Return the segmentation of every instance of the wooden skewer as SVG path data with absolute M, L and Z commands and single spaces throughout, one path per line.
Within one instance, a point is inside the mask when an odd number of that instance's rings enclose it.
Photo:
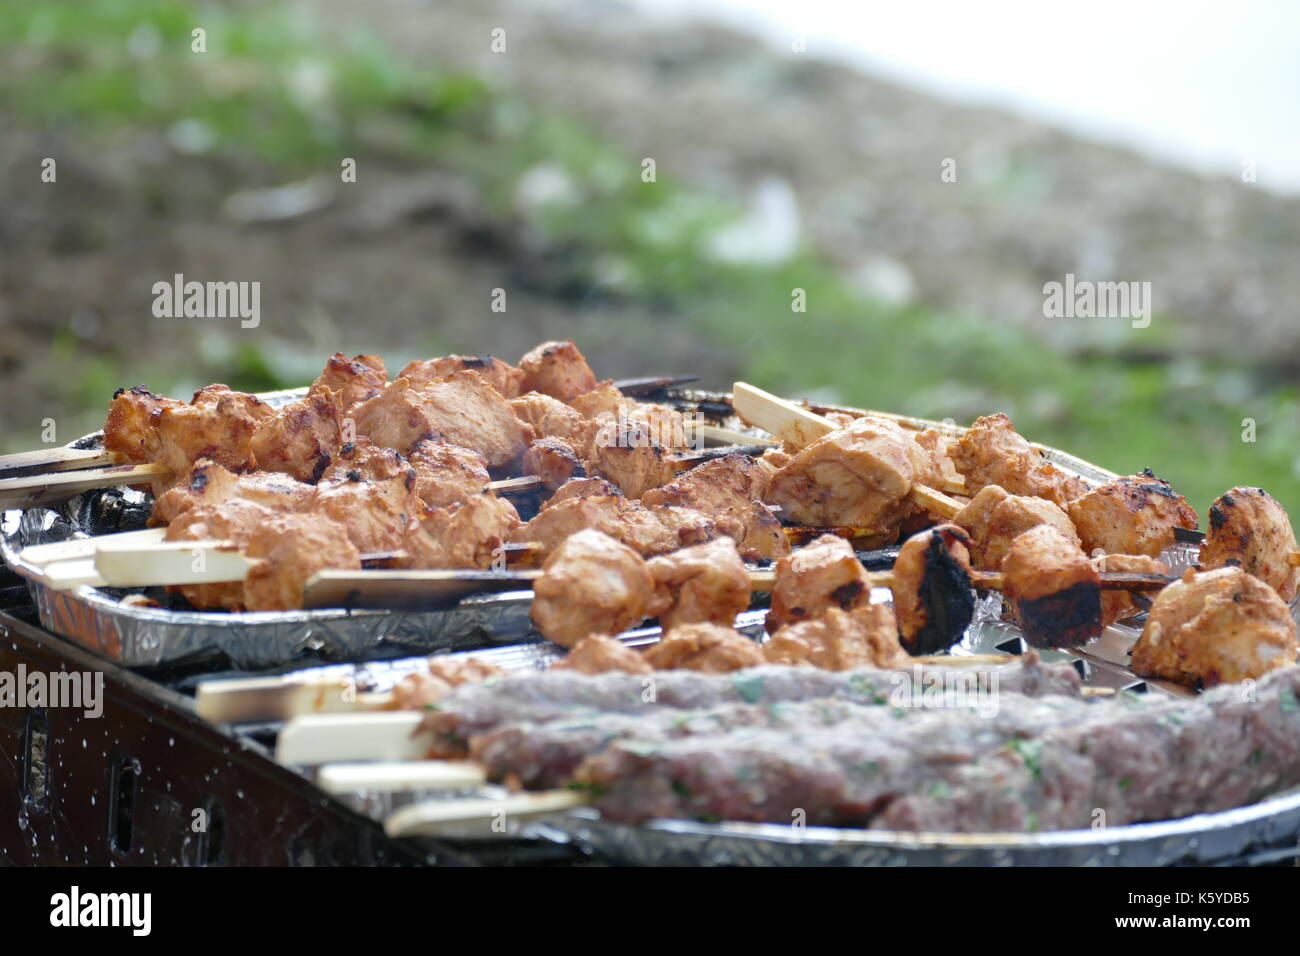
M 0 456 L 0 475 L 14 475 L 33 472 L 49 473 L 82 468 L 98 467 L 117 463 L 117 456 L 101 448 L 81 449 L 57 446 L 50 448 Z
M 485 771 L 478 763 L 437 760 L 413 761 L 369 762 L 328 764 L 320 766 L 316 776 L 317 784 L 328 793 L 339 795 L 373 791 L 394 793 L 403 792 L 441 790 L 461 790 L 482 787 L 486 781 Z
M 19 554 L 19 561 L 32 567 L 41 568 L 56 562 L 92 558 L 104 541 L 146 544 L 162 542 L 165 534 L 165 528 L 151 528 L 95 537 L 77 538 L 26 547 Z
M 574 789 L 518 793 L 504 798 L 480 798 L 461 800 L 437 800 L 418 803 L 398 810 L 384 821 L 385 832 L 392 837 L 435 836 L 450 833 L 490 835 L 508 831 L 511 824 L 549 815 L 587 804 L 587 797 Z
M 391 692 L 357 692 L 351 672 L 341 673 L 337 667 L 323 670 L 316 669 L 267 677 L 218 679 L 200 682 L 196 690 L 195 709 L 201 718 L 217 724 L 244 723 L 288 719 L 299 714 L 392 710 L 394 699 Z
M 0 479 L 0 510 L 12 508 L 27 508 L 58 503 L 83 492 L 100 488 L 146 484 L 170 474 L 170 469 L 158 464 L 118 465 L 118 466 Z
M 277 736 L 276 759 L 281 763 L 293 765 L 315 765 L 334 762 L 412 760 L 423 759 L 430 749 L 431 737 L 418 731 L 425 715 L 417 711 L 388 711 L 390 712 L 306 714 L 295 717 L 286 723 Z

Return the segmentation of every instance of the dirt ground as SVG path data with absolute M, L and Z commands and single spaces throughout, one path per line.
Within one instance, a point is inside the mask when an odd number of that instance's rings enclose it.
M 515 3 L 504 0 L 429 4 L 398 0 L 325 0 L 314 7 L 341 32 L 367 26 L 412 55 L 473 70 L 588 124 L 635 156 L 649 156 L 680 180 L 749 201 L 764 182 L 789 190 L 797 205 L 799 235 L 873 296 L 983 314 L 1020 325 L 1069 349 L 1094 347 L 1080 326 L 1044 322 L 1041 285 L 1066 274 L 1152 281 L 1157 310 L 1176 317 L 1178 340 L 1147 347 L 1143 359 L 1167 357 L 1168 350 L 1227 353 L 1273 371 L 1296 365 L 1300 271 L 1292 267 L 1300 233 L 1300 203 L 1227 179 L 1202 179 L 994 111 L 947 103 L 798 55 L 784 55 L 724 29 L 660 25 L 614 3 Z M 381 351 L 397 362 L 443 350 L 490 351 L 512 359 L 543 337 L 578 337 L 598 370 L 611 376 L 698 371 L 711 386 L 729 383 L 743 353 L 743 343 L 705 346 L 670 318 L 635 305 L 558 294 L 533 280 L 544 260 L 507 226 L 488 217 L 471 185 L 445 170 L 374 162 L 323 211 L 273 226 L 243 226 L 222 214 L 222 201 L 241 188 L 275 181 L 274 173 L 250 161 L 182 155 L 158 134 L 104 136 L 0 114 L 0 394 L 6 450 L 35 446 L 45 417 L 56 417 L 63 441 L 96 420 L 124 360 L 140 374 L 174 378 L 200 353 L 216 364 L 240 353 L 245 332 L 224 319 L 197 336 L 151 314 L 153 282 L 175 274 L 258 278 L 262 285 L 260 341 L 277 341 L 277 374 L 308 378 L 330 351 Z M 41 184 L 36 172 L 44 156 L 59 156 L 58 187 Z M 489 52 L 489 32 L 497 25 L 508 29 L 508 54 Z M 940 183 L 940 163 L 956 158 L 959 183 Z M 504 315 L 489 308 L 495 288 L 510 289 Z

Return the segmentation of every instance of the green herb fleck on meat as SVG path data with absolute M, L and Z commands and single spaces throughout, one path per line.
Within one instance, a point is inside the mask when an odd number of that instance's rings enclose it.
M 758 703 L 764 696 L 764 683 L 761 675 L 733 679 L 733 686 L 742 699 L 747 703 Z
M 1293 713 L 1300 709 L 1300 703 L 1298 703 L 1294 690 L 1289 687 L 1282 687 L 1279 693 L 1279 701 L 1281 709 L 1284 713 Z
M 1026 767 L 1030 772 L 1035 781 L 1041 780 L 1042 771 L 1041 762 L 1043 747 L 1042 741 L 1030 740 L 1013 740 L 1009 745 L 1021 758 Z

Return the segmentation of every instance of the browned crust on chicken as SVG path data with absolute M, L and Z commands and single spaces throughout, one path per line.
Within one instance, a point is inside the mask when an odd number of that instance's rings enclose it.
M 154 501 L 149 524 L 156 525 L 168 524 L 192 508 L 219 505 L 231 499 L 240 498 L 276 512 L 295 511 L 302 507 L 312 494 L 313 488 L 284 474 L 255 472 L 236 474 L 209 459 L 199 459 L 183 481 L 178 482 Z
M 1289 555 L 1297 551 L 1297 540 L 1285 508 L 1263 489 L 1239 486 L 1232 489 L 1216 500 L 1209 510 L 1209 528 L 1200 550 L 1199 563 L 1203 569 L 1210 570 L 1234 564 L 1274 588 L 1282 599 L 1289 603 L 1295 600 L 1300 582 L 1300 569 L 1289 564 Z
M 532 442 L 523 457 L 522 474 L 534 476 L 540 479 L 546 489 L 553 492 L 574 477 L 586 477 L 583 463 L 579 456 L 567 442 L 557 438 L 542 438 Z
M 1297 655 L 1296 622 L 1275 590 L 1237 567 L 1227 567 L 1199 574 L 1189 570 L 1182 579 L 1163 589 L 1153 602 L 1145 628 L 1132 652 L 1132 668 L 1138 675 L 1162 678 L 1198 688 L 1259 677 L 1276 668 L 1294 665 Z
M 485 458 L 476 451 L 449 443 L 430 439 L 418 441 L 408 456 L 408 460 L 416 475 L 415 492 L 427 506 L 437 508 L 453 505 L 483 492 L 491 480 Z
M 156 461 L 167 466 L 176 480 L 186 475 L 195 461 L 206 457 L 235 472 L 251 470 L 256 465 L 250 443 L 258 423 L 274 414 L 272 407 L 252 395 L 233 391 L 224 385 L 216 384 L 198 390 L 191 404 L 176 403 L 164 406 L 156 418 L 159 447 Z
M 515 464 L 525 451 L 530 434 L 498 391 L 473 371 L 458 371 L 441 380 L 420 384 L 399 377 L 380 394 L 349 411 L 358 435 L 369 437 L 377 444 L 406 452 L 424 438 L 436 438 L 477 451 L 484 456 L 490 468 L 504 468 Z
M 340 425 L 342 412 L 338 394 L 327 388 L 321 388 L 296 401 L 290 403 L 258 422 L 250 440 L 250 448 L 256 467 L 264 471 L 285 473 L 302 482 L 313 483 L 318 480 L 341 446 Z
M 388 381 L 387 370 L 381 357 L 374 355 L 357 355 L 349 359 L 343 352 L 336 352 L 328 360 L 322 372 L 309 388 L 308 396 L 327 389 L 335 392 L 341 408 L 345 410 L 377 395 L 384 389 Z
M 456 569 L 454 568 L 489 570 L 512 534 L 521 524 L 517 511 L 509 501 L 489 494 L 478 494 L 442 508 L 428 508 L 419 510 L 409 525 L 401 548 L 403 555 L 398 564 L 407 568 Z
M 119 389 L 114 395 L 104 429 L 103 446 L 129 462 L 147 463 L 157 460 L 161 450 L 157 429 L 159 416 L 164 408 L 183 405 L 183 403 L 152 392 L 143 384 L 127 389 Z
M 913 535 L 903 544 L 894 563 L 892 592 L 894 611 L 902 644 L 911 654 L 931 654 L 946 650 L 959 640 L 972 619 L 974 611 L 974 594 L 970 581 L 969 539 L 963 530 L 954 524 L 946 524 Z
M 730 627 L 708 622 L 679 625 L 663 635 L 660 641 L 644 650 L 644 660 L 655 670 L 687 669 L 708 673 L 723 673 L 762 665 L 765 661 L 761 650 L 756 643 Z
M 1148 472 L 1114 479 L 1101 485 L 1070 503 L 1067 510 L 1086 551 L 1092 555 L 1098 551 L 1105 553 L 1157 556 L 1175 542 L 1174 527 L 1196 529 L 1198 524 L 1197 515 L 1182 496 L 1173 491 L 1168 482 L 1158 478 Z

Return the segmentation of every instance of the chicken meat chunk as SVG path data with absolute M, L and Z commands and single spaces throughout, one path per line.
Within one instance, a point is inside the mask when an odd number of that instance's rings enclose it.
M 589 529 L 577 532 L 564 540 L 545 561 L 540 577 L 534 582 L 531 617 L 539 632 L 553 642 L 569 648 L 590 634 L 615 634 L 640 624 L 646 616 L 654 591 L 654 581 L 644 559 L 630 547 L 599 531 Z
M 803 525 L 858 527 L 896 536 L 900 525 L 915 508 L 908 496 L 915 482 L 930 466 L 924 450 L 894 422 L 869 416 L 857 419 L 806 446 L 772 476 L 766 500 L 781 507 L 788 519 Z
M 1189 569 L 1180 580 L 1163 589 L 1153 602 L 1144 631 L 1133 649 L 1131 667 L 1140 676 L 1162 678 L 1193 687 L 1209 687 L 1220 683 L 1256 679 L 1277 668 L 1294 665 L 1297 658 L 1296 621 L 1274 589 L 1234 565 L 1198 574 Z
M 476 451 L 446 442 L 432 439 L 421 439 L 406 456 L 411 468 L 415 471 L 415 494 L 429 507 L 438 508 L 451 506 L 483 492 L 491 482 L 486 459 Z
M 257 468 L 269 472 L 281 472 L 303 482 L 315 483 L 329 465 L 342 444 L 340 426 L 342 413 L 338 393 L 322 388 L 282 407 L 257 423 L 250 441 L 250 449 Z
M 457 569 L 490 569 L 503 554 L 502 549 L 512 534 L 521 524 L 517 511 L 509 501 L 489 494 L 477 494 L 444 507 L 419 509 L 409 527 L 401 549 L 403 556 L 397 563 L 404 568 Z
M 171 523 L 180 515 L 194 508 L 206 505 L 218 505 L 235 498 L 248 500 L 273 512 L 289 512 L 299 510 L 312 494 L 314 488 L 285 474 L 270 472 L 251 472 L 236 474 L 208 459 L 201 458 L 197 461 L 186 479 L 174 485 L 154 501 L 149 523 L 156 526 Z
M 644 660 L 655 670 L 692 670 L 707 673 L 724 673 L 765 664 L 763 654 L 758 644 L 728 626 L 710 622 L 699 622 L 680 625 L 666 632 L 659 642 L 649 646 L 643 653 Z
M 950 448 L 949 453 L 956 468 L 965 478 L 968 494 L 973 494 L 985 486 L 997 485 L 1014 495 L 1044 498 L 1065 509 L 1072 500 L 1088 492 L 1088 485 L 1077 477 L 1069 475 L 1048 461 L 1015 430 L 1007 415 L 1000 413 L 979 418 Z
M 524 374 L 519 386 L 519 394 L 536 391 L 567 402 L 593 389 L 598 382 L 585 358 L 572 340 L 544 342 L 523 356 L 518 364 L 518 369 Z
M 850 610 L 870 604 L 871 580 L 848 541 L 833 535 L 822 535 L 809 544 L 777 562 L 769 612 L 766 619 L 766 630 L 771 634 L 788 625 L 817 617 L 830 607 Z
M 551 665 L 551 670 L 569 670 L 586 674 L 617 672 L 640 674 L 650 673 L 652 669 L 641 654 L 614 638 L 601 634 L 592 634 L 578 641 L 563 658 Z
M 1011 494 L 998 485 L 988 485 L 981 489 L 950 521 L 966 530 L 971 540 L 970 550 L 972 566 L 982 570 L 997 571 L 1010 549 L 1011 542 L 1022 533 L 1042 524 L 1052 525 L 1076 545 L 1080 545 L 1079 537 L 1068 515 L 1048 499 Z
M 974 616 L 975 597 L 970 578 L 969 539 L 963 529 L 953 524 L 944 524 L 913 535 L 901 547 L 893 566 L 893 608 L 902 645 L 912 654 L 931 654 L 946 650 L 961 638 Z
M 749 607 L 751 590 L 748 572 L 732 540 L 724 537 L 703 544 L 681 549 L 649 559 L 648 566 L 655 583 L 655 594 L 650 613 L 658 617 L 663 628 L 670 629 L 680 624 L 708 621 L 731 626 L 737 615 Z
M 443 379 L 421 384 L 400 377 L 378 395 L 351 410 L 357 435 L 370 437 L 376 444 L 406 453 L 424 438 L 435 438 L 476 451 L 483 455 L 490 468 L 505 468 L 517 462 L 525 451 L 530 434 L 498 391 L 474 371 L 458 371 Z
M 1003 563 L 1003 594 L 1011 606 L 1013 616 L 1031 645 L 1038 647 L 1079 646 L 1101 633 L 1100 579 L 1098 570 L 1078 546 L 1056 527 L 1044 524 L 1033 528 L 1014 539 Z
M 424 384 L 442 380 L 459 371 L 473 371 L 490 384 L 506 399 L 514 399 L 520 395 L 520 386 L 525 374 L 502 360 L 492 357 L 480 357 L 457 355 L 451 355 L 426 360 L 410 362 L 399 371 L 398 376 L 417 384 Z
M 872 604 L 845 611 L 832 607 L 816 618 L 791 624 L 778 630 L 762 648 L 763 657 L 768 663 L 789 666 L 809 666 L 827 670 L 841 671 L 864 667 L 894 668 L 906 666 L 911 660 L 899 643 L 898 626 L 892 611 L 887 604 Z
M 573 478 L 586 476 L 583 461 L 570 444 L 558 438 L 543 438 L 532 441 L 524 455 L 521 468 L 523 474 L 538 477 L 546 489 L 553 492 Z
M 357 355 L 350 359 L 339 351 L 331 356 L 322 372 L 312 384 L 308 392 L 309 396 L 328 390 L 336 393 L 338 403 L 344 411 L 379 394 L 387 386 L 388 376 L 384 361 L 377 355 Z
M 1197 529 L 1197 515 L 1182 496 L 1173 491 L 1168 482 L 1157 478 L 1149 470 L 1144 473 L 1110 480 L 1069 503 L 1067 511 L 1086 550 L 1090 553 L 1144 555 L 1156 557 L 1175 542 L 1174 527 Z
M 1199 562 L 1202 569 L 1211 570 L 1234 564 L 1273 587 L 1286 603 L 1295 601 L 1300 581 L 1300 568 L 1293 565 L 1291 556 L 1297 552 L 1297 540 L 1286 511 L 1272 496 L 1260 488 L 1236 487 L 1218 498 L 1209 510 L 1209 528 L 1200 550 Z

